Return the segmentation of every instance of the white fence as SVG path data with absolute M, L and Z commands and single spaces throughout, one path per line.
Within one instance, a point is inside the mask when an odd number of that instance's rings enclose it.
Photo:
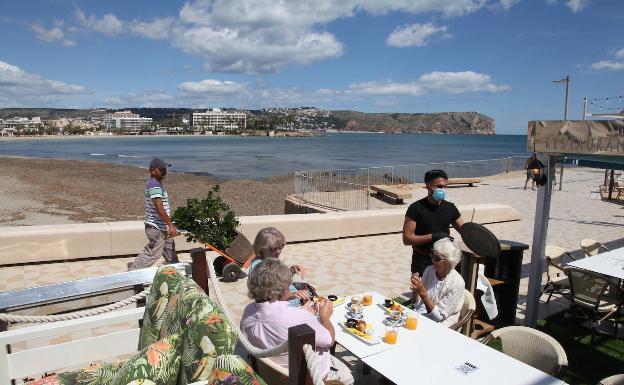
M 371 208 L 370 195 L 370 186 L 380 184 L 407 184 L 422 183 L 425 172 L 432 169 L 442 169 L 447 172 L 449 178 L 458 178 L 490 176 L 523 169 L 527 157 L 516 157 L 496 159 L 420 164 L 351 169 L 336 169 L 295 172 L 294 178 L 295 186 L 295 195 L 301 199 L 313 204 L 332 209 L 344 211 L 355 210 L 366 210 Z

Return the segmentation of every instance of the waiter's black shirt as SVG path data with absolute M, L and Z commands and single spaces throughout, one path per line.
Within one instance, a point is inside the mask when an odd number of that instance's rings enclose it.
M 439 232 L 443 232 L 450 235 L 450 225 L 455 221 L 460 218 L 461 215 L 456 206 L 452 203 L 444 200 L 438 205 L 431 204 L 426 197 L 411 204 L 406 212 L 406 216 L 416 222 L 416 228 L 414 233 L 417 235 L 425 235 Z M 429 254 L 433 246 L 433 241 L 419 246 L 414 246 L 414 251 L 412 257 L 412 272 L 418 271 L 422 276 L 422 270 L 431 263 Z

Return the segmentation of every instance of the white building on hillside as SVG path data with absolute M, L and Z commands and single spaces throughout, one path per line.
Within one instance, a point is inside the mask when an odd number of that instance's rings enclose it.
M 128 110 L 106 114 L 103 119 L 103 120 L 107 130 L 121 130 L 131 132 L 139 132 L 150 128 L 152 123 L 152 118 L 139 117 L 139 114 L 135 114 Z
M 224 130 L 228 131 L 235 130 L 242 130 L 246 129 L 246 113 L 240 112 L 233 112 L 223 111 L 217 108 L 203 112 L 194 112 L 190 114 L 190 127 L 214 130 Z
M 35 131 L 42 127 L 42 122 L 40 117 L 34 117 L 30 119 L 23 117 L 15 117 L 0 121 L 1 122 L 0 127 L 4 132 L 12 132 L 25 131 L 23 132 Z

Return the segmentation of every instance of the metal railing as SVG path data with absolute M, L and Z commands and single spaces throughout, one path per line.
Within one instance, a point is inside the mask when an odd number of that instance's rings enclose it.
M 333 169 L 295 172 L 294 176 L 295 190 L 295 195 L 306 202 L 326 208 L 340 211 L 363 210 L 371 209 L 370 186 L 379 184 L 392 185 L 408 185 L 422 182 L 425 172 L 432 169 L 443 169 L 452 178 L 482 177 L 495 175 L 517 170 L 523 170 L 527 157 L 514 156 L 496 159 L 418 164 L 350 169 Z

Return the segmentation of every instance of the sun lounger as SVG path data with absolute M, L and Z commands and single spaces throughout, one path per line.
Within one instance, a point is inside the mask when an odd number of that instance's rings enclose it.
M 466 184 L 470 187 L 474 187 L 475 184 L 480 183 L 481 183 L 481 179 L 479 178 L 452 178 L 448 179 L 447 185 L 453 185 Z
M 395 199 L 397 203 L 402 204 L 404 199 L 411 199 L 412 195 L 410 191 L 405 189 L 405 187 L 401 188 L 390 185 L 370 185 L 371 190 L 375 191 L 378 196 L 382 196 L 384 195 L 389 197 Z

